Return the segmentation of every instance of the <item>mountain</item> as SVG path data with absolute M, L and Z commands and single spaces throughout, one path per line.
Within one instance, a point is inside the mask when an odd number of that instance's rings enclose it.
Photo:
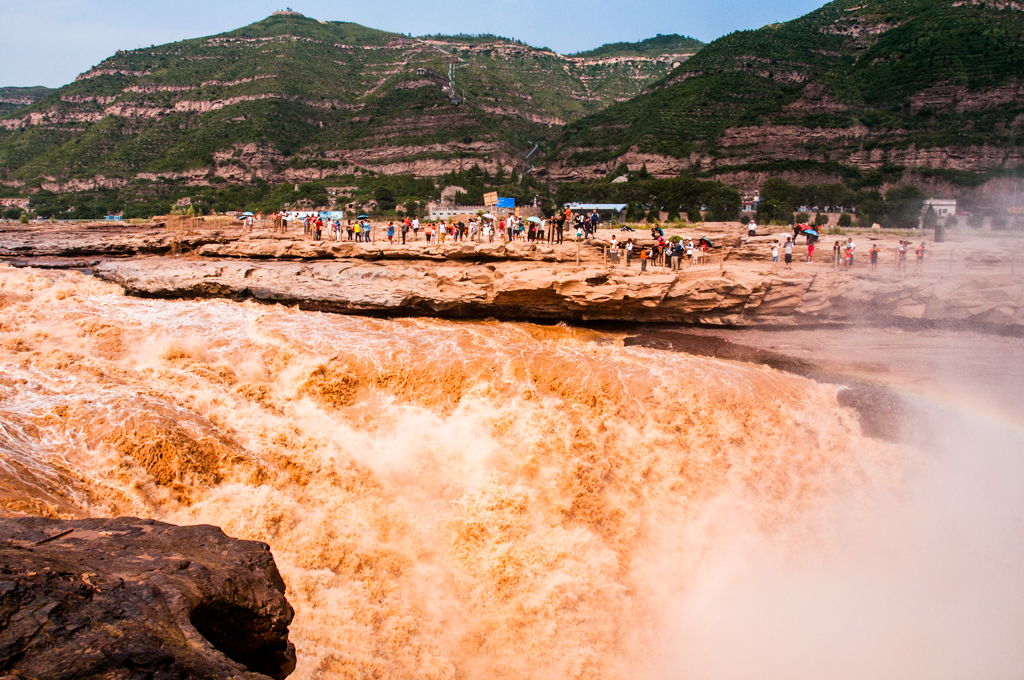
M 44 98 L 53 91 L 49 88 L 39 86 L 37 87 L 0 87 L 0 115 L 8 113 L 29 105 Z
M 194 184 L 302 181 L 367 170 L 432 176 L 477 163 L 493 172 L 499 166 L 525 168 L 533 151 L 538 158 L 566 123 L 638 94 L 697 51 L 692 44 L 666 40 L 667 53 L 650 44 L 637 54 L 613 59 L 565 55 L 490 36 L 413 38 L 348 23 L 319 21 L 284 11 L 239 30 L 211 37 L 117 53 L 64 87 L 23 108 L 0 117 L 0 180 L 8 189 L 59 192 L 102 189 L 128 190 L 158 181 Z
M 625 42 L 612 43 L 606 44 L 596 49 L 573 54 L 572 57 L 583 58 L 603 58 L 623 56 L 655 56 L 665 54 L 694 54 L 706 45 L 700 41 L 686 36 L 674 34 L 666 35 L 658 34 L 656 37 L 633 43 Z
M 970 187 L 1023 165 L 1024 149 L 1024 5 L 1002 0 L 837 0 L 796 20 L 731 34 L 713 42 L 638 97 L 568 124 L 566 132 L 546 161 L 549 180 L 604 177 L 624 163 L 634 170 L 645 164 L 650 173 L 666 177 L 686 170 L 743 185 L 757 185 L 770 170 L 808 181 L 840 181 L 867 186 L 910 179 Z

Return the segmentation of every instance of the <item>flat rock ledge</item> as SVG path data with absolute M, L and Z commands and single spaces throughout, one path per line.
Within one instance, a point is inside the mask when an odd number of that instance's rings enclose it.
M 1024 282 L 1021 277 L 994 273 L 973 275 L 969 282 L 941 274 L 906 276 L 871 274 L 865 269 L 837 273 L 826 267 L 807 272 L 766 273 L 749 267 L 697 267 L 677 273 L 661 269 L 640 275 L 636 269 L 572 268 L 525 263 L 416 263 L 348 261 L 289 262 L 159 258 L 107 261 L 93 269 L 98 277 L 120 284 L 128 294 L 148 297 L 249 299 L 293 305 L 309 310 L 389 316 L 420 315 L 454 318 L 487 318 L 521 320 L 663 322 L 747 326 L 786 326 L 852 322 L 958 324 L 1009 332 L 1024 331 Z
M 206 678 L 285 678 L 295 668 L 295 651 L 287 636 L 294 612 L 284 596 L 285 586 L 267 544 L 228 538 L 217 526 L 180 527 L 149 520 L 127 518 L 62 521 L 37 518 L 0 519 L 0 676 L 6 679 L 154 678 L 159 679 Z

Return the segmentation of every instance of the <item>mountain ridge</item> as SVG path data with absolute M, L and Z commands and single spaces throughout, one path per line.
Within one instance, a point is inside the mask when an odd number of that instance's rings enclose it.
M 742 169 L 788 163 L 820 164 L 810 175 L 844 182 L 843 173 L 867 175 L 887 165 L 962 172 L 967 183 L 983 180 L 986 173 L 1017 168 L 1024 162 L 1024 78 L 1024 4 L 957 0 L 837 0 L 796 19 L 755 30 L 735 32 L 714 41 L 666 77 L 652 83 L 642 95 L 568 124 L 556 151 L 546 157 L 552 181 L 602 177 L 624 162 L 634 169 L 644 162 L 652 173 L 666 175 L 695 171 L 729 178 L 733 182 L 756 181 L 758 173 Z
M 472 163 L 526 169 L 528 152 L 553 140 L 565 122 L 639 93 L 647 83 L 666 74 L 687 55 L 649 55 L 598 60 L 570 57 L 498 38 L 452 39 L 409 37 L 344 22 L 323 22 L 297 15 L 276 15 L 228 33 L 117 53 L 39 101 L 0 118 L 0 178 L 7 186 L 55 186 L 59 192 L 89 186 L 122 186 L 137 179 L 187 181 L 302 181 L 358 169 L 434 176 Z

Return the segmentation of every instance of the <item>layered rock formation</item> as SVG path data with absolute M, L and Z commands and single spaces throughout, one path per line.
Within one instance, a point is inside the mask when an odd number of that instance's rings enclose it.
M 654 265 L 645 273 L 606 261 L 601 239 L 581 245 L 516 242 L 425 244 L 422 240 L 406 244 L 309 241 L 296 234 L 242 234 L 232 229 L 174 236 L 154 226 L 130 230 L 109 228 L 71 232 L 57 227 L 11 227 L 0 249 L 0 255 L 19 265 L 87 269 L 124 287 L 129 294 L 159 297 L 224 297 L 274 302 L 333 312 L 385 315 L 426 315 L 460 318 L 548 319 L 786 326 L 838 322 L 972 324 L 1012 333 L 1023 327 L 1024 281 L 1015 269 L 1013 243 L 976 238 L 957 243 L 928 245 L 927 265 L 920 269 L 912 262 L 908 273 L 894 271 L 896 240 L 881 234 L 858 236 L 863 250 L 873 241 L 882 247 L 884 265 L 875 273 L 863 265 L 837 272 L 830 262 L 809 264 L 799 261 L 794 270 L 771 270 L 770 246 L 777 233 L 748 238 L 740 225 L 724 223 L 676 231 L 687 239 L 707 234 L 715 242 L 706 263 L 675 272 Z M 623 235 L 645 243 L 642 232 Z
M 16 224 L 0 225 L 0 257 L 7 258 L 29 257 L 34 258 L 103 258 L 161 254 L 194 250 L 210 243 L 226 243 L 239 238 L 238 230 L 206 230 L 199 232 L 178 234 L 167 231 L 160 223 L 123 225 L 104 223 L 89 225 L 73 225 L 54 223 L 24 226 Z
M 213 526 L 180 527 L 149 520 L 129 518 L 63 521 L 34 518 L 0 519 L 0 666 L 6 678 L 68 679 L 73 678 L 285 678 L 295 667 L 295 651 L 287 636 L 293 612 L 284 595 L 285 588 L 267 544 L 231 539 Z
M 678 273 L 658 268 L 642 275 L 636 269 L 574 268 L 543 266 L 532 263 L 469 264 L 329 262 L 303 263 L 175 260 L 162 258 L 104 262 L 94 270 L 99 277 L 122 285 L 129 294 L 158 297 L 227 297 L 297 305 L 304 309 L 382 315 L 429 315 L 455 318 L 548 319 L 583 321 L 681 322 L 720 325 L 794 325 L 841 322 L 965 324 L 1024 330 L 1024 281 L 1009 272 L 977 272 L 968 283 L 935 270 L 926 276 L 901 277 L 893 273 L 871 274 L 866 268 L 840 273 L 827 268 L 797 272 L 769 273 L 750 266 L 697 267 Z

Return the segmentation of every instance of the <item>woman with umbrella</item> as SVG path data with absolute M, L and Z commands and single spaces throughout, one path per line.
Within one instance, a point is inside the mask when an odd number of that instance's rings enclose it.
M 816 242 L 819 237 L 819 232 L 808 227 L 803 230 L 803 234 L 805 235 L 807 247 L 807 263 L 813 263 L 813 254 Z
M 710 248 L 713 247 L 713 242 L 706 236 L 700 239 L 698 243 L 699 257 L 699 264 L 707 264 L 707 253 Z

